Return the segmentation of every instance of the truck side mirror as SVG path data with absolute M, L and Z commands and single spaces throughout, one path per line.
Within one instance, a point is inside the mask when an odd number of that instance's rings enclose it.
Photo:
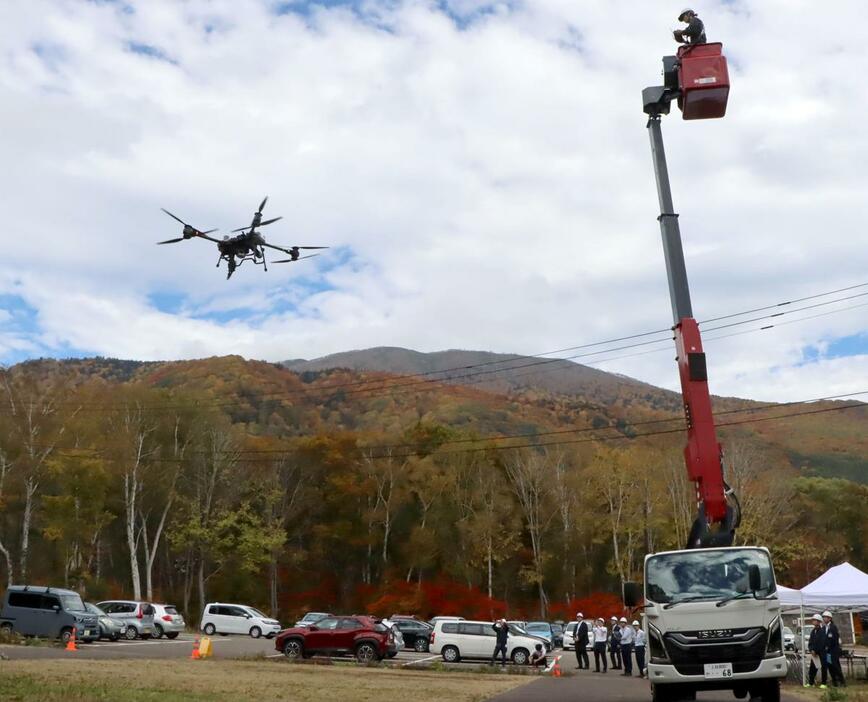
M 61 610 L 61 609 L 60 605 L 55 604 L 55 605 L 51 606 L 55 613 L 59 613 Z
M 623 582 L 623 601 L 626 607 L 633 608 L 639 605 L 642 599 L 642 590 L 640 584 L 635 582 Z
M 753 564 L 748 566 L 748 574 L 749 586 L 752 592 L 756 592 L 762 589 L 762 582 L 760 570 L 758 565 Z

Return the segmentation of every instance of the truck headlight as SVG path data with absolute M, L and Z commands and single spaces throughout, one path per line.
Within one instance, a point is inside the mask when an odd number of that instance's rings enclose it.
M 783 655 L 783 639 L 781 621 L 778 616 L 771 624 L 769 628 L 768 644 L 766 650 L 767 657 Z
M 648 643 L 650 658 L 650 662 L 668 662 L 669 658 L 663 643 L 663 638 L 661 633 L 654 625 L 649 623 L 648 634 Z

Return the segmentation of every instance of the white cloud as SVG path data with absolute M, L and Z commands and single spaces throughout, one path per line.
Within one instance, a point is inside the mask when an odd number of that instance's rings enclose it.
M 431 2 L 366 3 L 362 14 L 344 8 L 315 10 L 307 17 L 269 14 L 270 2 L 147 0 L 125 14 L 116 4 L 18 0 L 0 7 L 0 38 L 6 50 L 0 81 L 0 156 L 6 164 L 0 182 L 6 204 L 2 290 L 15 289 L 38 313 L 39 334 L 31 343 L 132 358 L 169 358 L 231 353 L 278 360 L 375 345 L 401 345 L 427 350 L 455 347 L 531 353 L 668 325 L 669 310 L 649 152 L 640 101 L 640 89 L 658 79 L 660 57 L 674 48 L 667 32 L 676 25 L 672 4 L 550 0 L 498 6 L 461 29 Z M 865 28 L 853 22 L 844 37 L 830 31 L 827 6 L 754 0 L 699 5 L 711 39 L 723 38 L 731 64 L 733 91 L 726 120 L 688 124 L 672 114 L 663 125 L 698 319 L 864 281 L 868 254 L 864 241 L 868 96 L 855 79 L 868 69 Z M 856 387 L 865 376 L 861 357 L 804 363 L 803 348 L 866 330 L 865 309 L 707 344 L 715 392 L 781 400 L 827 394 L 821 386 Z M 227 284 L 210 245 L 197 241 L 156 248 L 153 242 L 176 235 L 177 226 L 158 210 L 163 206 L 202 228 L 242 226 L 263 195 L 271 195 L 266 213 L 286 217 L 265 231 L 278 244 L 331 244 L 349 251 L 262 272 L 246 266 Z M 677 382 L 671 355 L 659 352 L 603 366 L 673 388 Z M 148 301 L 162 293 L 186 298 L 178 315 L 161 312 Z M 251 319 L 222 322 L 200 316 L 244 307 L 254 309 Z M 125 50 L 129 42 L 156 47 L 177 64 Z M 859 16 L 861 4 L 842 1 L 837 17 Z M 484 4 L 460 2 L 455 12 L 472 13 Z M 0 353 L 12 343 L 0 328 Z

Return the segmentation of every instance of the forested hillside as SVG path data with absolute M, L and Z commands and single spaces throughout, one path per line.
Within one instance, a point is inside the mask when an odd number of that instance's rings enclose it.
M 448 610 L 489 617 L 492 612 L 564 614 L 570 601 L 617 590 L 620 579 L 636 576 L 646 550 L 681 546 L 695 511 L 682 464 L 683 424 L 678 396 L 639 382 L 578 366 L 534 377 L 480 382 L 466 368 L 495 370 L 507 357 L 456 352 L 432 359 L 403 350 L 385 350 L 370 367 L 355 357 L 280 365 L 228 357 L 186 362 L 152 363 L 99 359 L 27 362 L 2 371 L 0 419 L 0 571 L 1 581 L 72 585 L 93 598 L 124 594 L 174 601 L 194 620 L 203 601 L 247 601 L 277 612 L 285 621 L 303 608 L 431 614 Z M 746 512 L 739 539 L 772 547 L 781 581 L 797 586 L 844 559 L 868 569 L 868 431 L 868 407 L 845 402 L 773 407 L 736 399 L 717 400 L 730 477 Z M 443 369 L 465 367 L 464 377 L 444 382 Z

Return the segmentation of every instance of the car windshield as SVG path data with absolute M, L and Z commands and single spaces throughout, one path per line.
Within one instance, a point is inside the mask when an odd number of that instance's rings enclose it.
M 63 609 L 67 611 L 87 611 L 80 596 L 76 594 L 70 594 L 68 595 L 61 595 L 60 598 L 62 602 Z
M 316 621 L 325 617 L 326 615 L 323 613 L 307 613 L 302 619 L 302 621 L 309 622 Z
M 565 631 L 564 630 L 563 626 L 559 624 L 554 624 L 553 623 L 552 628 L 555 633 L 561 634 Z
M 86 610 L 94 614 L 101 616 L 107 616 L 105 612 L 95 605 L 91 603 L 85 603 Z
M 551 629 L 550 625 L 542 623 L 530 623 L 525 627 L 528 632 L 534 632 L 538 631 L 546 633 L 550 633 Z
M 248 612 L 253 614 L 255 616 L 260 618 L 267 619 L 268 617 L 267 615 L 255 608 L 251 607 L 247 607 Z
M 756 594 L 764 597 L 775 591 L 775 582 L 769 555 L 762 550 L 745 548 L 720 550 L 682 552 L 659 555 L 649 558 L 646 564 L 645 588 L 647 600 L 657 603 L 676 603 L 680 601 L 719 600 L 750 592 L 749 581 L 749 567 L 755 565 L 759 568 L 761 588 Z
M 509 624 L 509 632 L 518 635 L 525 635 L 528 633 L 526 629 L 516 624 Z

